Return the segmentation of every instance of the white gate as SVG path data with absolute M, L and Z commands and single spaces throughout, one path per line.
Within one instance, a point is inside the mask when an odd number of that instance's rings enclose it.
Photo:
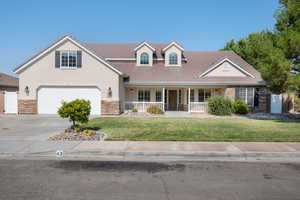
M 271 94 L 271 113 L 282 113 L 282 97 L 281 93 L 280 95 L 275 94 Z
M 16 114 L 18 109 L 17 96 L 17 92 L 5 92 L 4 95 L 4 109 L 5 113 L 9 113 Z

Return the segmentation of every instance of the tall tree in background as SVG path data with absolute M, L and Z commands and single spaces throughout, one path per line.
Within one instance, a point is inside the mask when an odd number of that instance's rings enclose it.
M 250 64 L 254 66 L 261 74 L 268 84 L 268 88 L 274 93 L 281 93 L 285 92 L 289 89 L 296 90 L 300 90 L 300 76 L 299 72 L 300 54 L 300 11 L 299 13 L 300 0 L 280 0 L 281 8 L 276 14 L 277 23 L 274 32 L 266 31 L 261 31 L 263 32 L 249 34 L 249 36 L 236 42 L 232 40 L 227 43 L 223 50 L 231 50 L 239 55 Z
M 279 39 L 277 41 L 276 45 L 284 51 L 286 58 L 292 62 L 292 68 L 291 83 L 292 89 L 300 90 L 300 0 L 280 0 L 281 9 L 277 11 L 275 15 L 277 22 L 275 25 L 275 34 L 277 34 Z
M 275 38 L 271 32 L 263 31 L 264 32 L 250 34 L 247 38 L 235 42 L 232 40 L 226 44 L 226 46 L 221 50 L 231 50 L 239 55 L 250 64 L 256 68 L 261 74 L 263 79 L 268 82 L 268 88 L 274 93 L 283 93 L 288 89 L 289 85 L 289 79 L 290 75 L 291 65 L 290 61 L 286 58 L 283 51 L 275 46 L 273 41 L 277 39 Z

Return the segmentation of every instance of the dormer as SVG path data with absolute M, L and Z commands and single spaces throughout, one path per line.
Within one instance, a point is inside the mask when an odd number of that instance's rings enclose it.
M 164 54 L 165 62 L 165 66 L 170 67 L 177 67 L 182 65 L 182 60 L 184 49 L 184 48 L 175 42 L 171 42 L 171 43 L 166 46 L 166 47 L 162 49 L 162 53 Z
M 153 64 L 153 55 L 155 51 L 155 47 L 154 49 L 150 44 L 145 41 L 141 43 L 134 49 L 136 56 L 136 66 L 152 66 Z

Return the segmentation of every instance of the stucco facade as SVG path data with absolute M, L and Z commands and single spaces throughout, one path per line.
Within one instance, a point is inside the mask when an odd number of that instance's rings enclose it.
M 168 44 L 155 44 L 144 42 L 136 45 L 126 44 L 120 44 L 119 46 L 115 44 L 81 43 L 69 36 L 66 36 L 61 39 L 23 64 L 14 71 L 19 74 L 19 113 L 33 114 L 38 113 L 40 89 L 45 87 L 56 88 L 87 88 L 96 87 L 101 91 L 100 100 L 97 96 L 95 102 L 101 102 L 101 109 L 101 114 L 118 114 L 124 111 L 126 106 L 126 102 L 134 102 L 140 104 L 136 101 L 149 101 L 150 103 L 157 103 L 164 109 L 168 107 L 168 104 L 177 104 L 177 110 L 190 110 L 191 104 L 197 109 L 206 105 L 208 96 L 224 96 L 234 100 L 235 98 L 235 87 L 260 87 L 265 85 L 259 74 L 255 69 L 232 52 L 187 52 L 175 42 Z M 58 57 L 58 53 L 65 51 L 76 51 L 80 57 L 80 65 L 72 68 L 61 68 L 62 57 Z M 149 64 L 141 64 L 141 53 L 147 53 L 149 57 Z M 149 96 L 139 98 L 138 91 L 142 88 L 147 88 L 150 92 L 145 93 Z M 169 64 L 169 57 L 174 52 L 177 56 L 177 64 Z M 78 93 L 70 90 L 69 96 Z M 59 59 L 60 66 L 57 66 L 57 58 Z M 165 91 L 162 93 L 156 93 L 156 91 Z M 191 94 L 193 99 L 189 100 Z M 55 96 L 56 92 L 50 95 Z M 222 58 L 225 62 L 221 63 Z M 48 100 L 49 92 L 47 98 L 43 98 Z
M 84 87 L 93 86 L 98 87 L 101 91 L 103 101 L 104 100 L 119 101 L 119 94 L 120 90 L 119 85 L 119 75 L 113 71 L 103 64 L 99 62 L 87 53 L 84 51 L 82 51 L 82 67 L 74 69 L 65 69 L 55 68 L 55 50 L 82 50 L 72 43 L 68 41 L 63 44 L 30 66 L 19 75 L 19 85 L 20 89 L 19 98 L 24 100 L 29 99 L 37 99 L 37 93 L 40 87 L 47 86 L 58 86 L 74 87 L 79 86 Z M 108 88 L 110 87 L 112 91 L 112 95 L 110 98 L 108 95 Z M 29 88 L 29 93 L 24 92 L 27 85 Z
M 218 67 L 206 75 L 208 77 L 246 77 L 246 75 L 239 70 L 230 63 L 228 62 L 224 62 Z

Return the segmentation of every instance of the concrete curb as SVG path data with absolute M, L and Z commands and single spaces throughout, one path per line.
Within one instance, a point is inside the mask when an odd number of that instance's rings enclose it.
M 199 161 L 203 160 L 216 161 L 227 161 L 250 162 L 300 162 L 300 152 L 266 152 L 253 152 L 233 153 L 211 152 L 199 152 L 195 153 L 189 152 L 190 153 L 184 152 L 169 153 L 167 152 L 121 152 L 86 151 L 74 152 L 66 152 L 62 158 L 57 158 L 54 151 L 46 151 L 48 152 L 30 153 L 4 153 L 0 154 L 0 158 L 15 159 L 21 159 L 25 158 L 27 159 L 34 158 L 50 159 L 67 160 L 71 159 L 80 160 L 94 160 L 135 161 Z

